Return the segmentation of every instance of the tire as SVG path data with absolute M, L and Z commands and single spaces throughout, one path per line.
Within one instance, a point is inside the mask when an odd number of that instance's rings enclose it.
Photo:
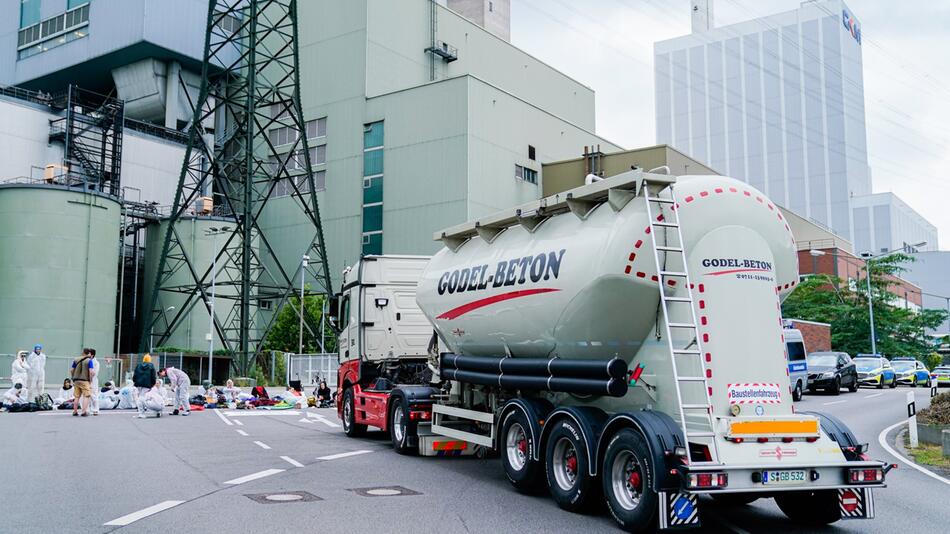
M 747 505 L 759 499 L 759 496 L 755 493 L 732 493 L 714 494 L 716 493 L 710 495 L 719 505 L 735 507 Z
M 854 393 L 858 391 L 858 383 L 856 377 L 849 386 L 848 388 L 849 392 Z
M 621 429 L 610 440 L 603 459 L 602 480 L 602 488 L 609 511 L 621 528 L 629 532 L 637 532 L 655 529 L 657 523 L 658 496 L 653 488 L 655 475 L 652 459 L 649 448 L 643 436 L 633 429 Z
M 882 376 L 876 387 L 878 389 L 883 389 L 884 385 L 883 377 Z
M 345 434 L 349 437 L 358 437 L 365 434 L 367 426 L 355 423 L 355 397 L 352 388 L 347 388 L 344 393 L 343 408 L 343 429 Z
M 587 444 L 580 429 L 574 420 L 564 419 L 557 423 L 557 427 L 548 435 L 545 453 L 545 470 L 548 487 L 551 495 L 560 508 L 573 512 L 581 512 L 589 510 L 594 503 L 599 502 L 600 488 L 596 477 L 590 475 L 589 470 Z
M 841 384 L 840 377 L 836 378 L 834 383 L 832 387 L 829 388 L 829 392 L 833 395 L 837 396 L 840 395 L 841 391 Z
M 803 390 L 802 386 L 801 381 L 797 381 L 795 388 L 792 395 L 793 401 L 797 402 L 802 400 L 803 396 Z
M 823 490 L 819 491 L 794 491 L 781 493 L 775 496 L 776 503 L 785 515 L 792 521 L 803 525 L 816 526 L 828 525 L 837 521 L 841 518 L 841 514 L 836 490 Z
M 534 444 L 530 431 L 530 425 L 525 415 L 520 410 L 510 410 L 503 420 L 501 430 L 501 441 L 499 445 L 501 460 L 506 476 L 511 484 L 518 492 L 530 494 L 537 493 L 542 486 L 543 467 L 542 462 L 533 459 Z
M 414 455 L 418 449 L 410 444 L 416 433 L 416 424 L 409 419 L 409 413 L 408 404 L 404 397 L 398 396 L 393 399 L 390 410 L 389 417 L 389 425 L 390 435 L 394 451 L 402 455 Z
M 896 388 L 897 384 L 896 379 L 895 377 L 890 384 L 889 388 L 890 387 L 892 389 Z

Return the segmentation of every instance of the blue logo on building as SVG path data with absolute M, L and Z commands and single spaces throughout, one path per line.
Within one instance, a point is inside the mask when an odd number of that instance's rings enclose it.
M 846 10 L 842 10 L 842 19 L 843 25 L 849 32 L 859 45 L 861 44 L 861 31 L 860 26 L 855 17 Z

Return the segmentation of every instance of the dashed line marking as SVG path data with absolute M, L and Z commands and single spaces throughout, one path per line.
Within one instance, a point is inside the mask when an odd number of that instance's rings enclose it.
M 234 420 L 233 423 L 239 426 L 244 426 L 244 423 L 242 421 L 238 420 Z
M 356 450 L 358 451 L 353 451 L 335 454 L 316 458 L 318 460 L 333 460 L 343 458 L 369 453 L 373 452 L 369 450 Z
M 271 447 L 260 441 L 254 441 L 253 443 L 266 450 L 270 450 L 272 448 Z
M 241 435 L 246 437 L 247 435 L 248 437 L 248 433 L 243 430 L 239 429 L 236 429 L 236 432 Z
M 298 467 L 303 467 L 305 466 L 301 463 L 287 456 L 281 456 L 280 458 L 284 460 L 294 466 L 300 468 Z
M 864 399 L 874 398 L 875 397 L 880 396 L 884 394 L 882 391 L 881 393 L 877 393 L 865 396 Z
M 144 518 L 179 505 L 186 501 L 169 500 L 135 512 L 126 515 L 108 522 L 103 526 L 125 526 Z
M 847 402 L 847 400 L 838 400 L 840 401 L 836 401 L 823 403 L 825 406 L 838 404 Z
M 224 482 L 224 484 L 233 485 L 238 485 L 286 471 L 283 469 L 269 469 L 234 479 Z
M 214 412 L 226 425 L 231 426 L 234 424 L 226 417 L 225 417 L 223 413 L 217 410 L 214 410 Z

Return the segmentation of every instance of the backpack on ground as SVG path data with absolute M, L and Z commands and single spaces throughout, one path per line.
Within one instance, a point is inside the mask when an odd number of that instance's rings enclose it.
M 43 394 L 35 396 L 34 403 L 37 405 L 38 411 L 47 411 L 53 409 L 53 404 L 52 399 L 49 394 Z

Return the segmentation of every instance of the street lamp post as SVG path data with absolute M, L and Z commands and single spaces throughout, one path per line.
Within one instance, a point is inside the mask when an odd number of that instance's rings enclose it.
M 299 331 L 298 354 L 303 354 L 303 338 L 304 316 L 304 302 L 305 280 L 305 271 L 308 265 L 310 259 L 308 255 L 303 255 L 301 263 L 301 279 L 300 294 Z
M 926 245 L 926 241 L 888 251 L 874 256 L 870 251 L 860 254 L 866 260 L 866 269 L 867 273 L 866 277 L 869 312 L 871 343 L 871 350 L 872 354 L 877 355 L 876 344 L 876 340 L 873 311 L 873 299 L 871 281 L 871 272 L 872 262 L 877 259 L 881 258 L 900 251 L 906 251 L 908 248 L 915 249 Z
M 157 322 L 159 316 L 156 317 L 151 323 L 149 327 L 149 351 L 150 353 L 154 351 L 153 344 L 153 330 L 155 322 Z M 175 309 L 175 306 L 170 306 L 162 312 L 162 316 Z
M 230 230 L 230 228 L 225 226 L 220 228 L 212 227 L 205 233 L 212 236 L 212 257 L 210 298 L 209 307 L 209 348 L 208 355 L 209 359 L 208 372 L 208 380 L 212 382 L 213 360 L 215 301 L 216 273 L 216 261 L 217 253 L 216 238 L 218 234 Z

